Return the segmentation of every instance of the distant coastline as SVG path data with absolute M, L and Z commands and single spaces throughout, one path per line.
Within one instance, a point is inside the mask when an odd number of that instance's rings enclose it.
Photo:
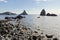
M 0 13 L 0 15 L 17 15 L 15 13 L 7 12 L 2 12 L 4 13 Z

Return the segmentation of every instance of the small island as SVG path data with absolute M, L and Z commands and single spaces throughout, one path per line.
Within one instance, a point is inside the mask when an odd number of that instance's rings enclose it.
M 47 13 L 46 17 L 47 16 L 56 16 L 58 15 L 54 14 Z
M 43 8 L 40 14 L 40 16 L 58 16 L 56 14 L 52 14 L 48 13 L 46 14 L 45 8 L 44 10 Z
M 40 16 L 45 16 L 46 14 L 46 13 L 45 9 L 42 9 Z
M 19 15 L 28 15 L 26 11 L 25 10 Z
M 15 13 L 7 12 L 2 12 L 4 13 L 0 13 L 0 15 L 17 15 Z

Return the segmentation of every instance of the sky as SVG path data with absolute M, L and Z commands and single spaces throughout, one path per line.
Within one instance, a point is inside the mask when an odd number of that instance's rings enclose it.
M 2 12 L 6 12 L 7 11 L 19 14 L 23 12 L 23 10 L 27 10 L 25 11 L 29 14 L 40 14 L 41 10 L 44 9 L 45 9 L 47 13 L 50 12 L 48 13 L 53 13 L 60 14 L 60 0 L 0 0 L 0 14 Z

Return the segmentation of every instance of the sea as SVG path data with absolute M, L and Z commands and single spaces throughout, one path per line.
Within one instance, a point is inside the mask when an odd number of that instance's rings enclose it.
M 31 14 L 27 15 L 21 15 L 25 17 L 26 18 L 22 18 L 20 21 L 22 22 L 20 23 L 26 26 L 26 27 L 30 27 L 34 30 L 39 29 L 45 33 L 46 34 L 51 34 L 55 35 L 55 36 L 60 38 L 60 16 L 41 16 L 38 14 Z M 0 15 L 0 20 L 1 20 L 8 16 L 10 17 L 14 17 L 18 15 Z M 41 18 L 38 18 L 39 17 Z

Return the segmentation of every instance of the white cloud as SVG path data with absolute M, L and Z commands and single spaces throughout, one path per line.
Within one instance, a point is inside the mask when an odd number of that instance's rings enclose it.
M 48 1 L 46 0 L 34 0 L 37 1 Z
M 47 0 L 34 0 L 35 2 L 39 4 L 39 3 L 43 1 L 44 2 L 49 1 Z
M 8 3 L 7 2 L 9 1 L 5 0 L 0 0 L 0 2 Z

